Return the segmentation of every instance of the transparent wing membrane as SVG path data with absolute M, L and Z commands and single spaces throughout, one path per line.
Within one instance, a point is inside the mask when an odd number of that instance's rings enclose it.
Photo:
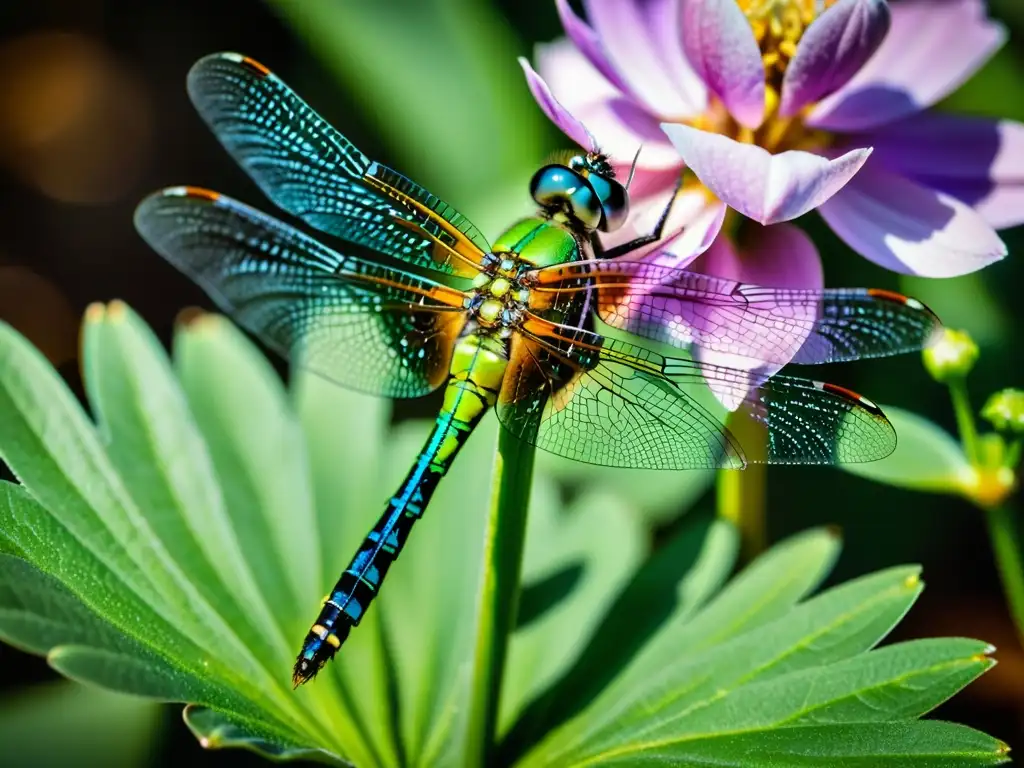
M 193 188 L 173 188 L 145 199 L 136 212 L 136 228 L 155 250 L 204 288 L 220 307 L 275 350 L 291 358 L 293 362 L 348 387 L 388 397 L 417 397 L 436 389 L 447 377 L 452 348 L 465 322 L 463 293 L 422 277 L 335 252 L 289 226 L 225 196 Z
M 919 350 L 928 344 L 942 326 L 936 316 L 920 302 L 893 292 L 873 289 L 832 289 L 821 291 L 765 288 L 643 262 L 593 260 L 539 269 L 533 273 L 538 302 L 553 293 L 587 291 L 595 296 L 598 315 L 606 324 L 651 340 L 686 349 L 690 345 L 776 365 L 789 363 L 814 364 L 886 356 Z M 580 273 L 591 275 L 590 284 L 581 284 Z
M 663 357 L 648 349 L 532 317 L 523 326 L 524 340 L 514 359 L 497 407 L 500 420 L 514 433 L 545 450 L 580 461 L 611 466 L 660 469 L 735 467 L 758 461 L 780 464 L 829 464 L 875 460 L 891 453 L 896 443 L 894 430 L 876 405 L 841 387 L 782 375 L 770 378 L 728 368 L 697 364 L 691 360 Z M 767 447 L 742 445 L 726 426 L 727 411 L 712 397 L 706 382 L 708 378 L 743 402 L 739 409 L 766 428 Z
M 676 469 L 741 465 L 752 462 L 829 464 L 882 458 L 895 448 L 894 430 L 874 403 L 838 386 L 766 373 L 788 363 L 826 363 L 919 350 L 934 337 L 940 322 L 922 303 L 891 292 L 865 289 L 809 291 L 757 287 L 639 261 L 615 259 L 575 262 L 529 271 L 521 279 L 531 289 L 526 320 L 512 329 L 511 356 L 497 407 L 507 429 L 544 449 L 576 460 L 613 466 Z M 390 397 L 415 397 L 435 389 L 446 379 L 454 346 L 467 321 L 472 295 L 415 274 L 333 251 L 286 224 L 215 193 L 182 186 L 147 198 L 137 212 L 137 227 L 154 248 L 199 283 L 236 320 L 297 363 L 349 387 Z M 188 75 L 192 100 L 220 141 L 274 203 L 318 229 L 412 267 L 461 276 L 476 276 L 490 248 L 482 234 L 453 208 L 407 178 L 365 156 L 270 71 L 250 58 L 223 52 L 200 60 Z M 702 364 L 559 323 L 574 321 L 589 306 L 611 327 L 675 347 L 707 350 Z M 764 430 L 756 445 L 744 445 L 726 426 L 729 415 L 722 403 L 734 403 Z
M 699 402 L 662 377 L 626 365 L 601 362 L 591 369 L 578 368 L 567 380 L 553 374 L 548 365 L 555 357 L 549 345 L 536 338 L 521 338 L 513 344 L 521 349 L 507 375 L 497 407 L 498 418 L 516 435 L 549 452 L 575 460 L 604 466 L 661 469 L 681 469 L 724 466 L 743 467 L 742 449 L 731 441 L 729 433 Z
M 195 64 L 188 76 L 188 89 L 194 105 L 223 145 L 276 205 L 322 231 L 417 266 L 471 277 L 490 246 L 481 233 L 462 215 L 423 188 L 367 157 L 330 125 L 273 73 L 253 60 L 235 53 L 209 55 Z

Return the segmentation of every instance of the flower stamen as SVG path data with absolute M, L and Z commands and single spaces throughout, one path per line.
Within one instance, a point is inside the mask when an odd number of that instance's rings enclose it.
M 750 23 L 760 49 L 764 65 L 767 86 L 778 94 L 786 68 L 796 53 L 798 45 L 807 27 L 827 8 L 836 0 L 737 0 Z

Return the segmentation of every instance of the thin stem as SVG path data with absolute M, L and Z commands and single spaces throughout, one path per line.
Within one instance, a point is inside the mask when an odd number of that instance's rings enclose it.
M 740 559 L 747 562 L 764 550 L 767 544 L 766 521 L 766 491 L 767 471 L 764 463 L 767 452 L 767 434 L 764 426 L 749 416 L 739 412 L 735 412 L 729 416 L 728 427 L 733 436 L 745 451 L 749 463 L 744 470 L 719 470 L 717 477 L 717 514 L 737 526 L 740 534 Z
M 1020 462 L 1022 453 L 1022 441 L 1019 439 L 1013 439 L 1008 445 L 1004 457 L 1003 465 L 1011 470 L 1015 470 Z
M 949 390 L 960 437 L 968 460 L 972 465 L 977 466 L 980 458 L 978 443 L 978 434 L 966 384 L 966 380 L 962 377 L 954 377 L 948 383 Z
M 534 446 L 501 429 L 494 469 L 491 503 L 485 538 L 483 569 L 479 596 L 464 765 L 468 768 L 489 765 L 494 750 L 503 671 L 510 637 L 515 622 L 518 603 L 521 568 L 535 451 Z
M 1010 611 L 1018 632 L 1019 640 L 1024 644 L 1024 562 L 1021 557 L 1021 549 L 1019 533 L 1012 508 L 1006 503 L 985 510 L 986 519 L 998 568 Z

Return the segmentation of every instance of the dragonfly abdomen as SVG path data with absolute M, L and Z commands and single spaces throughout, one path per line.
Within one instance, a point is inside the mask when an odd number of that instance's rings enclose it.
M 296 686 L 308 681 L 334 656 L 354 626 L 358 625 L 378 591 L 391 565 L 400 553 L 416 520 L 421 517 L 438 484 L 474 427 L 496 400 L 507 362 L 507 350 L 504 343 L 487 334 L 469 334 L 456 347 L 444 396 L 444 404 L 429 438 L 399 490 L 390 500 L 384 513 L 370 532 L 324 602 L 317 619 L 307 634 L 293 671 L 293 682 Z

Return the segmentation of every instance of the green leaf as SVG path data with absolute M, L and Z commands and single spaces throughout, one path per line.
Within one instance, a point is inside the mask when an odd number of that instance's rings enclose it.
M 600 624 L 593 629 L 589 642 L 581 649 L 571 668 L 533 699 L 504 738 L 503 757 L 509 762 L 535 743 L 542 734 L 576 715 L 624 669 L 645 644 L 668 621 L 679 621 L 696 611 L 725 581 L 734 564 L 738 540 L 735 530 L 730 524 L 715 520 L 709 515 L 694 515 L 670 542 L 649 558 L 611 600 L 604 603 Z M 631 616 L 628 624 L 621 621 L 623 615 Z
M 889 485 L 923 491 L 947 493 L 967 492 L 974 485 L 974 473 L 959 443 L 945 431 L 924 417 L 894 406 L 883 406 L 884 410 L 896 429 L 898 440 L 896 451 L 888 457 L 877 461 L 841 466 L 846 472 Z
M 602 492 L 582 495 L 563 515 L 558 515 L 558 499 L 556 490 L 535 482 L 530 511 L 524 577 L 530 579 L 561 570 L 569 563 L 582 563 L 584 575 L 577 587 L 554 611 L 516 633 L 506 665 L 507 682 L 503 691 L 499 730 L 505 730 L 528 702 L 564 675 L 586 648 L 584 641 L 595 633 L 601 634 L 610 597 L 625 588 L 641 560 L 646 543 L 639 516 Z
M 31 564 L 62 586 L 65 594 L 71 595 L 82 603 L 85 615 L 92 614 L 158 655 L 185 660 L 192 669 L 200 672 L 204 650 L 162 617 L 159 611 L 139 598 L 110 572 L 104 563 L 79 545 L 49 512 L 27 494 L 23 488 L 0 481 L 0 522 L 6 534 L 18 543 Z M 62 612 L 68 609 L 67 601 L 57 599 L 29 603 L 21 601 L 22 611 L 29 610 L 45 621 L 59 624 L 65 621 Z M 55 638 L 40 637 L 28 639 L 45 652 L 58 643 Z M 26 578 L 25 588 L 33 588 L 23 568 L 19 575 Z M 76 631 L 64 640 L 74 642 L 80 638 Z M 10 581 L 7 588 L 17 593 L 19 585 Z M 102 633 L 103 625 L 93 630 Z
M 111 768 L 142 768 L 150 763 L 153 739 L 161 728 L 162 720 L 160 709 L 151 702 L 66 682 L 57 682 L 38 686 L 30 690 L 10 695 L 0 702 L 0 764 L 8 766 L 31 766 L 35 768 L 63 768 L 70 765 L 101 765 Z
M 732 729 L 774 726 L 855 722 L 881 722 L 919 717 L 930 711 L 996 663 L 987 656 L 994 648 L 978 641 L 954 638 L 922 640 L 893 645 L 827 665 L 803 670 L 744 686 L 719 697 L 687 718 L 686 731 L 696 733 L 728 723 Z
M 293 655 L 319 604 L 416 455 L 431 423 L 409 422 L 390 429 L 387 402 L 352 394 L 301 371 L 291 399 L 248 339 L 220 318 L 203 318 L 178 330 L 173 365 L 135 314 L 117 304 L 90 312 L 84 336 L 85 386 L 100 426 L 92 423 L 53 370 L 18 334 L 0 325 L 0 453 L 25 485 L 0 482 L 0 638 L 46 656 L 65 677 L 152 699 L 187 702 L 186 722 L 204 746 L 246 748 L 274 760 L 306 759 L 357 766 L 458 766 L 465 752 L 470 670 L 497 420 L 481 423 L 441 486 L 377 603 L 316 683 L 293 692 L 287 682 Z M 738 546 L 735 529 L 709 515 L 693 514 L 649 557 L 640 506 L 602 483 L 584 483 L 569 505 L 563 505 L 560 484 L 539 468 L 532 488 L 524 574 L 537 589 L 536 608 L 513 636 L 502 693 L 500 763 L 521 765 L 664 761 L 686 764 L 977 765 L 1005 761 L 1004 745 L 966 728 L 914 721 L 986 669 L 988 645 L 966 639 L 919 641 L 873 650 L 921 590 L 916 568 L 891 569 L 810 596 L 832 567 L 840 542 L 827 530 L 810 531 L 781 543 L 728 582 Z
M 408 763 L 428 766 L 441 763 L 441 755 L 459 751 L 460 719 L 463 715 L 473 638 L 471 630 L 476 604 L 492 464 L 498 424 L 490 417 L 477 428 L 434 498 L 422 521 L 417 523 L 415 542 L 394 566 L 387 594 L 381 597 L 382 609 L 393 647 L 403 748 Z M 381 484 L 386 488 L 394 488 L 411 463 L 433 424 L 418 422 L 397 429 L 389 454 L 389 470 Z M 533 498 L 536 503 L 538 495 L 536 487 Z
M 180 388 L 171 375 L 170 361 L 151 331 L 125 305 L 114 303 L 104 316 L 94 309 L 87 318 L 83 340 L 84 380 L 106 451 L 136 509 L 176 510 L 177 514 L 151 515 L 147 520 L 155 536 L 223 623 L 208 626 L 243 659 L 252 654 L 267 667 L 288 662 L 291 655 L 277 624 L 242 555 L 215 476 L 207 447 L 193 420 Z
M 56 579 L 18 557 L 0 554 L 0 637 L 7 643 L 37 654 L 46 654 L 58 644 L 69 643 L 142 652 L 141 648 L 111 625 L 96 615 Z
M 306 447 L 303 432 L 290 410 L 290 404 L 277 375 L 264 356 L 244 341 L 240 331 L 222 316 L 204 315 L 175 336 L 175 369 L 213 465 L 215 477 L 223 493 L 224 512 L 238 540 L 239 551 L 247 562 L 261 564 L 251 572 L 257 589 L 283 634 L 290 638 L 307 629 L 309 608 L 300 598 L 323 589 L 323 575 L 316 549 L 310 547 L 309 532 L 316 529 L 314 501 L 307 476 Z M 233 372 L 230 376 L 223 375 L 224 368 Z M 288 508 L 287 517 L 277 512 Z M 274 465 L 276 472 L 265 471 Z
M 126 467 L 129 477 L 122 477 L 101 438 L 52 369 L 35 350 L 5 325 L 0 330 L 0 453 L 39 502 L 20 489 L 4 484 L 0 498 L 0 518 L 4 535 L 33 565 L 56 579 L 94 613 L 148 651 L 148 662 L 140 665 L 189 683 L 173 692 L 164 687 L 152 692 L 157 697 L 176 697 L 251 717 L 254 712 L 277 730 L 318 747 L 330 745 L 338 755 L 348 751 L 338 743 L 351 728 L 340 720 L 339 727 L 323 728 L 334 708 L 309 709 L 310 697 L 293 697 L 287 684 L 289 655 L 272 667 L 260 663 L 259 642 L 249 645 L 256 632 L 242 632 L 205 597 L 224 598 L 190 578 L 189 561 L 180 562 L 174 557 L 192 558 L 198 550 L 173 539 L 193 520 L 170 495 L 146 496 L 175 487 L 177 456 L 140 463 L 142 468 Z M 163 421 L 164 408 L 181 402 L 166 363 L 148 342 L 148 330 L 121 304 L 108 311 L 93 309 L 87 321 L 84 365 L 90 394 L 101 408 L 117 411 L 109 437 L 115 456 L 128 444 L 143 450 L 160 450 L 152 435 L 177 439 L 175 428 L 187 430 L 192 418 L 179 410 L 182 423 L 178 428 Z M 113 381 L 95 367 L 98 354 L 112 366 L 126 365 L 126 381 Z M 142 384 L 166 395 L 167 401 L 140 407 Z M 228 608 L 235 617 L 246 613 L 245 603 L 234 594 Z M 73 673 L 89 679 L 102 668 L 92 665 Z M 144 489 L 136 472 L 144 472 L 158 490 Z M 139 506 L 131 492 L 154 500 L 154 506 Z M 157 529 L 172 537 L 169 542 L 158 537 Z M 101 684 L 118 685 L 102 678 Z
M 186 603 L 179 591 L 184 575 L 169 568 L 169 558 L 132 503 L 103 450 L 99 436 L 46 360 L 8 326 L 2 325 L 0 335 L 0 454 L 23 484 L 54 516 L 50 525 L 62 528 L 76 548 L 85 548 L 116 575 L 140 599 L 151 604 L 168 602 L 171 612 L 168 618 L 178 626 L 193 628 L 197 634 L 206 629 L 199 618 L 179 608 Z M 138 541 L 145 549 L 133 558 L 124 545 Z M 144 557 L 149 561 L 145 567 L 140 562 Z
M 685 739 L 714 735 L 722 731 L 739 732 L 802 725 L 840 724 L 846 722 L 884 722 L 922 716 L 994 664 L 984 654 L 992 649 L 976 641 L 927 641 L 928 648 L 913 644 L 898 645 L 849 658 L 836 663 L 804 670 L 718 693 L 704 702 L 690 706 L 685 717 L 671 726 L 643 731 L 644 740 Z
M 240 718 L 203 707 L 189 705 L 184 710 L 183 717 L 186 724 L 196 737 L 202 747 L 209 749 L 240 748 L 248 750 L 277 762 L 300 760 L 329 764 L 337 764 L 331 755 L 318 750 L 312 750 L 299 743 L 290 744 L 278 733 L 266 731 L 259 722 Z
M 922 588 L 914 568 L 900 568 L 882 572 L 836 587 L 797 607 L 769 623 L 712 646 L 698 642 L 679 646 L 688 650 L 663 667 L 657 677 L 647 677 L 642 688 L 625 694 L 616 690 L 613 701 L 607 695 L 597 701 L 591 711 L 600 711 L 599 718 L 588 718 L 586 727 L 573 722 L 567 726 L 563 744 L 556 737 L 546 747 L 547 757 L 589 755 L 631 744 L 664 738 L 686 729 L 693 713 L 740 686 L 793 671 L 826 664 L 866 651 L 884 637 L 914 601 Z M 700 616 L 696 616 L 690 624 L 700 626 Z
M 788 612 L 796 602 L 811 592 L 829 573 L 839 552 L 840 542 L 832 530 L 818 529 L 800 534 L 774 547 L 759 557 L 734 579 L 697 615 L 692 615 L 700 603 L 688 605 L 668 622 L 644 649 L 642 653 L 616 682 L 617 696 L 645 687 L 654 675 L 660 676 L 665 667 L 679 661 L 678 648 L 686 648 L 692 652 L 706 650 L 747 631 L 759 627 Z M 736 547 L 734 538 L 724 546 Z M 735 550 L 731 548 L 731 557 L 735 557 Z
M 68 547 L 49 516 L 19 488 L 7 485 L 5 503 L 0 503 L 0 515 L 5 531 L 23 541 L 39 544 L 39 549 L 25 548 L 36 564 L 55 566 L 49 577 L 27 566 L 12 568 L 19 581 L 4 582 L 4 594 L 19 596 L 15 610 L 7 612 L 0 630 L 26 648 L 49 653 L 50 664 L 71 678 L 119 691 L 133 693 L 163 700 L 200 702 L 250 716 L 259 712 L 280 731 L 290 734 L 295 726 L 281 719 L 281 713 L 270 711 L 262 698 L 214 659 L 143 604 L 130 600 L 130 593 L 119 595 L 126 603 L 118 606 L 100 562 L 92 561 L 87 553 Z M 86 628 L 74 626 L 58 637 L 59 625 L 75 620 L 89 621 L 90 615 L 95 618 Z M 96 643 L 97 649 L 64 643 Z M 111 636 L 111 625 L 117 626 L 123 634 Z M 78 606 L 72 591 L 82 599 Z
M 808 765 L 826 765 L 832 768 L 952 768 L 997 765 L 1008 762 L 1008 748 L 1004 743 L 964 726 L 935 721 L 905 722 L 867 723 L 789 728 L 750 732 L 728 732 L 691 740 L 656 742 L 643 745 L 641 749 L 607 753 L 585 764 L 631 766 L 675 764 L 701 766 L 705 765 L 777 768 L 801 768 Z M 566 766 L 584 765 L 582 762 L 569 762 Z

